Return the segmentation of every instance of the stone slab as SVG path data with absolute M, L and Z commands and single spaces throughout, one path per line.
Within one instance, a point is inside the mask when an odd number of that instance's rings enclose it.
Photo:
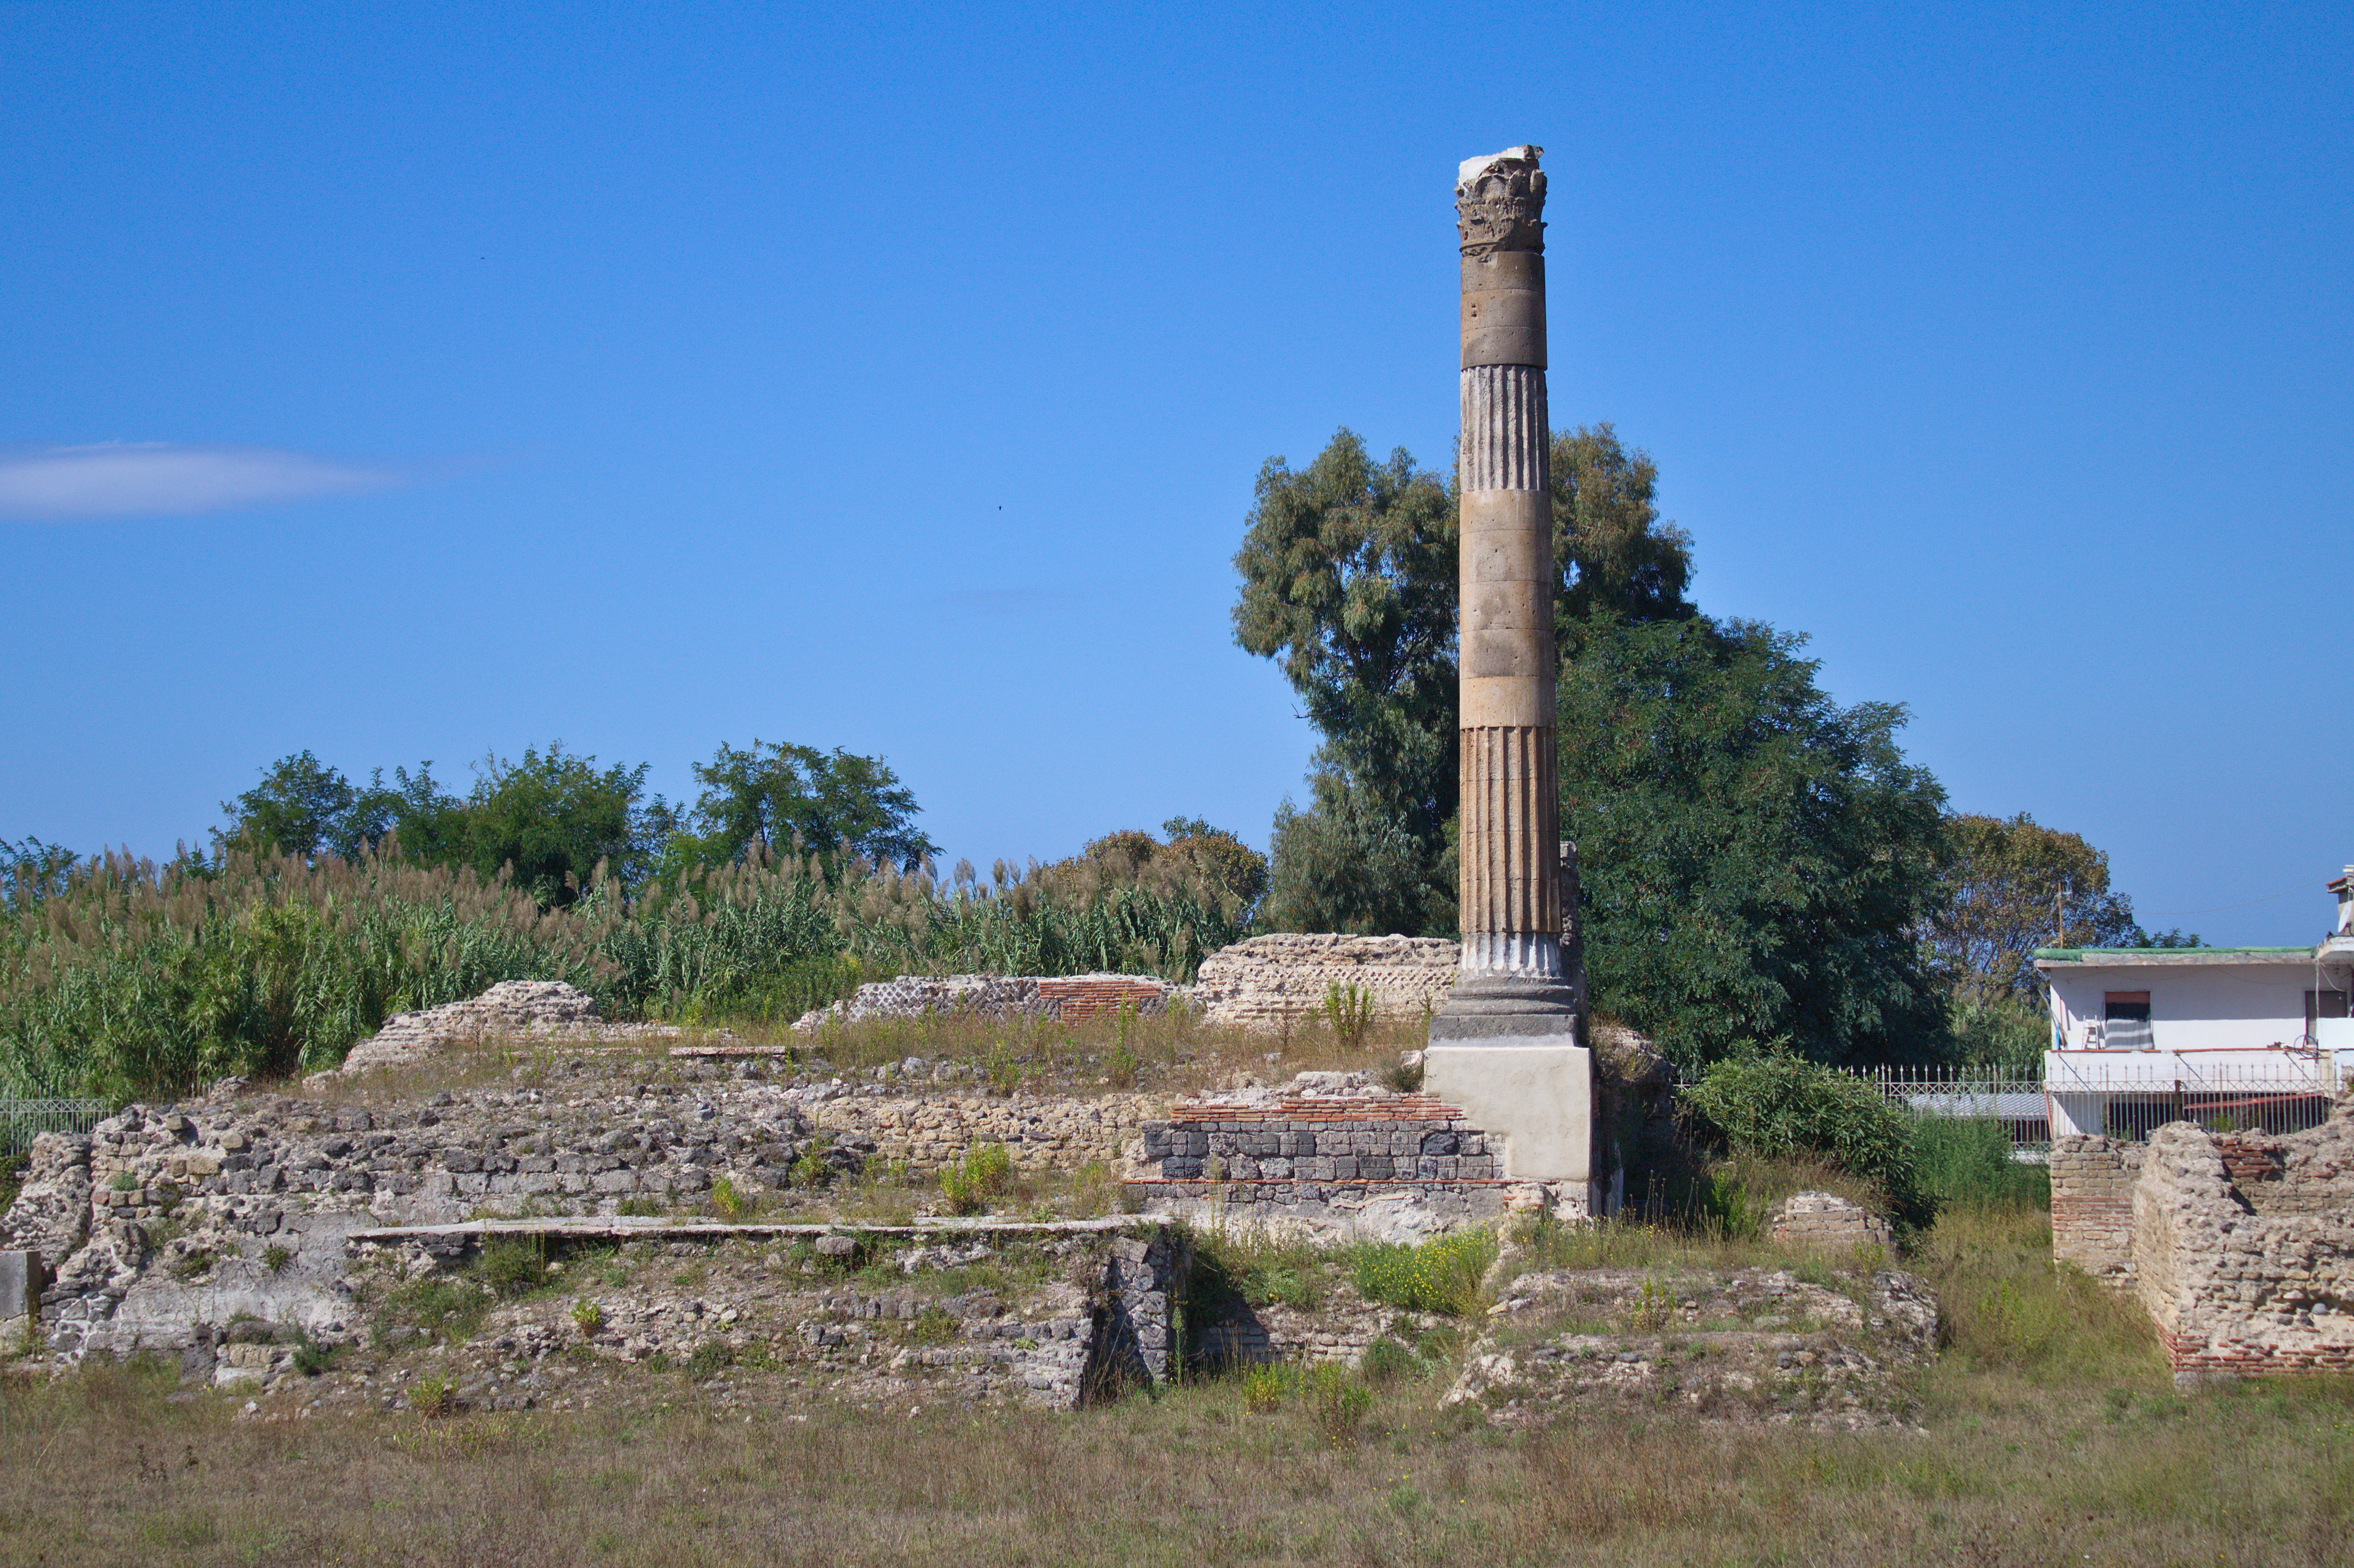
M 1462 1108 L 1469 1123 L 1486 1130 L 1491 1150 L 1500 1141 L 1505 1176 L 1515 1181 L 1584 1183 L 1593 1179 L 1593 1053 L 1566 1042 L 1561 1034 L 1532 1033 L 1521 1036 L 1491 1037 L 1474 1044 L 1434 1041 L 1425 1054 L 1424 1093 Z
M 48 1284 L 48 1270 L 39 1253 L 27 1250 L 0 1251 L 0 1321 L 38 1314 L 41 1293 Z

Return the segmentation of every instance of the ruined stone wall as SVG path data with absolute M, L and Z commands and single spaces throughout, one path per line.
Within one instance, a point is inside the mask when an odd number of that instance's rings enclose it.
M 1113 1095 L 1092 1100 L 1023 1095 L 1009 1098 L 923 1092 L 916 1095 L 850 1095 L 808 1109 L 819 1128 L 872 1142 L 877 1159 L 906 1164 L 913 1174 L 928 1175 L 960 1160 L 974 1144 L 995 1143 L 1004 1145 L 1016 1171 L 1076 1170 L 1094 1162 L 1118 1171 L 1150 1118 L 1165 1109 L 1165 1101 L 1140 1095 Z
M 1093 972 L 1076 976 L 1047 977 L 971 974 L 943 976 L 907 975 L 861 985 L 852 998 L 804 1014 L 793 1024 L 796 1031 L 809 1034 L 825 1026 L 883 1021 L 905 1022 L 955 1016 L 985 1019 L 1034 1018 L 1071 1022 L 1113 1013 L 1124 1005 L 1141 1016 L 1161 1013 L 1179 989 L 1154 976 Z
M 1886 1218 L 1833 1193 L 1804 1191 L 1774 1203 L 1768 1212 L 1766 1227 L 1769 1238 L 1777 1243 L 1832 1251 L 1875 1247 L 1893 1257 L 1896 1251 L 1894 1228 Z
M 1277 934 L 1250 938 L 1222 949 L 1204 959 L 1190 998 L 1210 1025 L 1276 1032 L 1320 1017 L 1331 987 L 1355 987 L 1371 997 L 1376 1017 L 1402 1021 L 1420 1020 L 1441 1005 L 1459 975 L 1460 944 L 1448 939 L 1325 934 Z
M 449 1048 L 490 1039 L 618 1042 L 677 1036 L 682 1032 L 675 1026 L 643 1023 L 615 1023 L 599 1021 L 594 999 L 564 981 L 514 980 L 498 983 L 474 998 L 388 1017 L 374 1035 L 352 1048 L 340 1068 L 314 1076 L 315 1081 L 416 1065 Z
M 2134 1192 L 2147 1149 L 2144 1145 L 2095 1134 L 2054 1139 L 2049 1160 L 2054 1257 L 2113 1284 L 2129 1281 L 2134 1272 Z
M 548 1064 L 532 1081 L 435 1093 L 429 1100 L 366 1104 L 228 1093 L 177 1107 L 130 1107 L 85 1135 L 43 1134 L 18 1200 L 0 1221 L 0 1249 L 37 1253 L 52 1277 L 41 1294 L 42 1332 L 63 1355 L 175 1344 L 192 1320 L 225 1321 L 239 1311 L 334 1332 L 345 1315 L 334 1293 L 345 1234 L 354 1228 L 533 1213 L 611 1215 L 627 1203 L 661 1210 L 696 1201 L 723 1179 L 741 1196 L 810 1185 L 888 1160 L 921 1180 L 983 1141 L 1004 1144 L 1017 1171 L 1076 1170 L 1094 1161 L 1114 1171 L 1159 1104 L 1138 1096 L 991 1097 L 924 1083 L 777 1078 L 761 1063 L 649 1072 L 650 1064 L 590 1060 Z
M 2133 1195 L 2132 1248 L 2136 1294 L 2150 1312 L 2178 1375 L 2237 1374 L 2306 1370 L 2354 1370 L 2354 1121 L 2342 1113 L 2317 1129 L 2284 1136 L 2237 1134 L 2218 1138 L 2190 1123 L 2173 1123 L 2153 1133 Z
M 1141 1128 L 1144 1172 L 1128 1187 L 1137 1202 L 1202 1224 L 1405 1241 L 1502 1214 L 1510 1189 L 1485 1134 L 1455 1107 L 1424 1096 L 1399 1096 L 1362 1085 L 1346 1094 L 1279 1096 L 1182 1104 Z

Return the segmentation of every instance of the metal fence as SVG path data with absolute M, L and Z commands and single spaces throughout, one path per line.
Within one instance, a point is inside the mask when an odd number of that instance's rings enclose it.
M 1918 1118 L 1943 1118 L 1993 1120 L 2004 1126 L 2018 1158 L 2038 1160 L 2048 1154 L 2052 1135 L 2043 1083 L 2037 1075 L 1990 1073 L 1984 1070 L 1882 1066 L 1855 1070 L 1856 1075 L 1874 1084 L 1890 1100 Z
M 2325 1122 L 2341 1089 L 2341 1071 L 2330 1059 L 2269 1051 L 2255 1061 L 2200 1061 L 2195 1054 L 2147 1062 L 2107 1053 L 2062 1058 L 2060 1071 L 2048 1082 L 2041 1074 L 1998 1074 L 1971 1069 L 1879 1067 L 1855 1071 L 1916 1118 L 1988 1118 L 2002 1124 L 2022 1160 L 2048 1153 L 2054 1130 L 2090 1132 L 2141 1142 L 2160 1126 L 2186 1119 L 2215 1131 L 2296 1132 Z
M 0 1098 L 0 1156 L 14 1158 L 28 1149 L 37 1134 L 48 1131 L 87 1132 L 109 1112 L 103 1100 L 74 1098 Z
M 2120 1053 L 2063 1053 L 2045 1088 L 2062 1128 L 2139 1141 L 2166 1123 L 2185 1119 L 2216 1131 L 2296 1132 L 2315 1128 L 2327 1119 L 2341 1088 L 2339 1067 L 2321 1054 L 2268 1050 L 2258 1053 L 2189 1052 L 2140 1062 Z

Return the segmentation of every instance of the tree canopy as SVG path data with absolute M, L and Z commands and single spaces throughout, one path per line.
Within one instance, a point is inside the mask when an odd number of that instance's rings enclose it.
M 2047 828 L 2023 811 L 2009 820 L 1981 814 L 1956 814 L 1946 821 L 1953 852 L 1942 882 L 1944 895 L 1925 929 L 1925 942 L 1955 981 L 1957 997 L 1967 1005 L 1985 1006 L 2003 998 L 2028 998 L 2041 991 L 2031 959 L 2041 947 L 2197 947 L 2200 938 L 2174 930 L 2154 936 L 2139 927 L 2130 897 L 2113 889 L 2107 855 L 2077 834 Z
M 672 819 L 663 801 L 644 800 L 645 764 L 597 768 L 595 757 L 567 752 L 560 740 L 511 760 L 491 752 L 476 767 L 474 786 L 464 798 L 449 792 L 433 778 L 429 760 L 413 775 L 401 767 L 389 785 L 378 768 L 362 789 L 305 750 L 281 758 L 265 770 L 262 783 L 222 806 L 231 821 L 219 836 L 225 846 L 314 858 L 324 853 L 353 861 L 378 842 L 397 842 L 404 857 L 428 864 L 470 868 L 486 879 L 511 866 L 515 885 L 546 906 L 570 902 L 602 866 L 627 887 L 642 879 Z
M 1895 738 L 1904 710 L 1887 704 L 1835 705 L 1817 685 L 1818 662 L 1798 655 L 1803 640 L 1755 623 L 1719 622 L 1699 616 L 1638 625 L 1596 609 L 1576 627 L 1575 651 L 1562 665 L 1559 714 L 1564 834 L 1579 845 L 1586 955 L 1595 1005 L 1651 1033 L 1673 1058 L 1694 1064 L 1780 1039 L 1820 1062 L 1931 1059 L 1946 1035 L 1944 992 L 1914 940 L 1916 926 L 1937 894 L 1943 791 L 1927 771 L 1905 761 Z
M 1453 877 L 1438 875 L 1456 800 L 1456 501 L 1445 478 L 1417 466 L 1402 448 L 1376 464 L 1355 432 L 1342 429 L 1306 469 L 1295 471 L 1279 457 L 1263 465 L 1235 567 L 1243 583 L 1233 614 L 1237 643 L 1257 655 L 1278 659 L 1323 741 L 1313 762 L 1310 810 L 1278 822 L 1273 918 L 1326 921 L 1323 928 L 1418 931 L 1453 928 Z M 1372 849 L 1384 858 L 1378 891 L 1348 874 L 1347 861 Z M 1302 866 L 1331 861 L 1342 881 Z
M 1564 831 L 1582 845 L 1588 960 L 1598 1006 L 1655 1032 L 1670 1051 L 1695 1062 L 1779 1038 L 1825 1061 L 1928 1056 L 1945 1036 L 1945 997 L 1913 938 L 1936 894 L 1942 794 L 1896 746 L 1900 707 L 1831 703 L 1792 636 L 1702 617 L 1691 602 L 1691 538 L 1658 512 L 1654 461 L 1604 423 L 1554 433 L 1550 447 Z M 1277 814 L 1265 924 L 1279 928 L 1449 934 L 1455 930 L 1457 492 L 1401 450 L 1376 465 L 1355 433 L 1343 429 L 1305 471 L 1273 459 L 1262 469 L 1237 567 L 1236 641 L 1279 662 L 1320 735 L 1305 809 L 1287 800 Z
M 704 788 L 691 819 L 699 857 L 711 863 L 738 863 L 759 851 L 783 851 L 798 841 L 811 852 L 831 855 L 846 845 L 851 853 L 910 871 L 939 848 L 915 826 L 920 807 L 885 760 L 834 748 L 830 752 L 792 743 L 764 743 L 756 737 L 748 750 L 722 743 L 710 763 L 695 765 L 695 777 Z

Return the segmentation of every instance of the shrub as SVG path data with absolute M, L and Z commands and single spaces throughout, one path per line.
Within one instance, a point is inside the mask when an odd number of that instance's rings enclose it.
M 498 1237 L 484 1242 L 477 1267 L 483 1281 L 497 1296 L 521 1296 L 544 1285 L 547 1279 L 545 1250 L 536 1238 Z
M 1337 1041 L 1352 1050 L 1361 1046 L 1374 1021 L 1373 999 L 1370 992 L 1354 985 L 1344 987 L 1334 983 L 1328 986 L 1323 1003 L 1323 1012 Z
M 938 1305 L 927 1303 L 905 1330 L 905 1338 L 912 1344 L 929 1346 L 944 1345 L 955 1340 L 961 1330 L 957 1319 Z
M 698 1346 L 684 1363 L 684 1371 L 689 1377 L 699 1380 L 708 1378 L 735 1364 L 737 1357 L 734 1349 L 724 1340 L 709 1340 Z
M 1269 1414 L 1279 1407 L 1290 1391 L 1294 1380 L 1287 1369 L 1271 1364 L 1251 1368 L 1243 1378 L 1243 1391 L 1246 1408 L 1254 1414 Z
M 1421 1363 L 1408 1347 L 1391 1336 L 1384 1335 L 1373 1340 L 1366 1349 L 1362 1359 L 1360 1370 L 1366 1382 L 1377 1385 L 1393 1382 L 1415 1372 Z
M 1466 1316 L 1478 1309 L 1481 1279 L 1498 1254 L 1496 1236 L 1485 1230 L 1469 1230 L 1445 1235 L 1419 1245 L 1368 1244 L 1356 1247 L 1352 1261 L 1352 1280 L 1365 1298 L 1408 1310 Z
M 410 1384 L 408 1398 L 412 1410 L 424 1417 L 434 1418 L 451 1414 L 455 1408 L 456 1382 L 451 1376 L 428 1373 L 419 1377 Z
M 2010 1135 L 2001 1123 L 1989 1118 L 1923 1118 L 1913 1128 L 1916 1180 L 1920 1190 L 1942 1210 L 1981 1212 L 2050 1207 L 2049 1172 L 2044 1167 L 2024 1164 L 2014 1159 Z
M 1009 1153 L 1002 1144 L 991 1143 L 971 1146 L 960 1162 L 944 1168 L 939 1174 L 940 1189 L 951 1214 L 970 1214 L 982 1211 L 991 1198 L 1002 1194 L 1011 1185 L 1013 1171 Z
M 584 1299 L 575 1303 L 568 1315 L 583 1339 L 593 1337 L 604 1325 L 604 1315 L 600 1306 L 595 1302 Z
M 1373 1393 L 1342 1367 L 1328 1363 L 1312 1368 L 1303 1381 L 1303 1391 L 1311 1420 L 1325 1439 L 1336 1446 L 1354 1436 L 1372 1408 Z
M 723 1176 L 715 1180 L 711 1189 L 713 1205 L 721 1216 L 731 1221 L 739 1219 L 752 1211 L 755 1205 L 750 1198 L 737 1191 L 730 1179 Z
M 1917 1187 L 1913 1122 L 1870 1082 L 1791 1055 L 1779 1054 L 1721 1060 L 1678 1096 L 1688 1119 L 1734 1153 L 1773 1158 L 1814 1157 L 1876 1187 L 1903 1219 L 1925 1224 L 1932 1211 Z
M 264 1250 L 262 1260 L 267 1269 L 273 1274 L 281 1271 L 292 1257 L 292 1253 L 283 1245 L 272 1244 Z

